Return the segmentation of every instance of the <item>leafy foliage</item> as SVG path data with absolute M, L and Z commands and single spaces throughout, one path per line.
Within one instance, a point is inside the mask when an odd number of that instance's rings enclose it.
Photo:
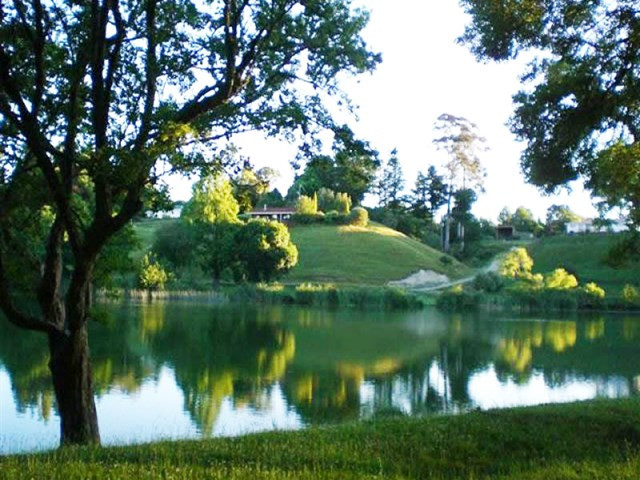
M 584 291 L 587 295 L 592 296 L 599 299 L 604 299 L 606 294 L 604 289 L 596 284 L 595 282 L 588 282 L 584 287 Z
M 141 288 L 149 290 L 164 290 L 165 286 L 169 279 L 169 274 L 163 266 L 158 261 L 153 253 L 149 253 L 143 257 L 138 278 L 138 283 Z
M 575 288 L 578 286 L 578 282 L 575 276 L 569 273 L 563 268 L 557 268 L 549 275 L 545 276 L 544 281 L 544 285 L 546 289 L 555 290 L 566 290 Z
M 507 253 L 501 263 L 499 269 L 500 274 L 509 278 L 525 278 L 531 275 L 531 271 L 533 267 L 533 261 L 525 248 L 519 247 Z
M 426 175 L 419 171 L 410 198 L 412 212 L 419 217 L 423 216 L 432 222 L 437 210 L 447 202 L 448 191 L 443 176 L 439 175 L 434 166 L 429 166 Z
M 335 210 L 337 213 L 346 215 L 350 213 L 352 202 L 348 194 L 339 192 L 335 192 L 324 187 L 319 189 L 317 193 L 318 209 L 323 212 L 328 213 Z
M 286 197 L 292 200 L 303 194 L 309 196 L 316 192 L 321 188 L 325 188 L 338 192 L 346 193 L 355 204 L 359 204 L 365 195 L 373 186 L 380 163 L 378 156 L 378 152 L 371 147 L 368 142 L 358 139 L 346 125 L 335 130 L 332 156 L 317 154 L 311 155 L 302 174 L 296 177 Z
M 550 192 L 582 175 L 595 194 L 604 197 L 607 207 L 621 206 L 628 211 L 630 221 L 637 227 L 640 223 L 640 164 L 638 157 L 640 134 L 640 103 L 636 100 L 640 85 L 640 58 L 638 44 L 640 29 L 638 3 L 634 0 L 562 0 L 546 2 L 536 1 L 460 0 L 472 20 L 461 39 L 481 59 L 504 60 L 532 50 L 535 54 L 523 79 L 524 88 L 513 97 L 516 109 L 511 121 L 511 130 L 527 144 L 521 159 L 522 169 L 530 182 Z
M 582 218 L 571 210 L 567 205 L 554 205 L 556 204 L 550 206 L 547 211 L 545 229 L 546 234 L 553 234 L 564 233 L 566 230 L 566 226 L 568 223 L 582 220 Z
M 298 199 L 296 206 L 296 213 L 304 215 L 313 215 L 318 213 L 318 199 L 317 194 L 314 193 L 311 197 L 305 195 L 301 195 Z
M 234 195 L 232 186 L 229 180 L 221 175 L 210 174 L 196 182 L 193 187 L 193 194 L 191 199 L 184 207 L 180 216 L 190 223 L 199 222 L 207 223 L 228 222 L 237 222 L 237 216 L 239 212 L 239 205 Z
M 298 258 L 298 251 L 296 247 L 291 241 L 289 232 L 286 226 L 278 222 L 258 220 L 253 220 L 240 229 L 235 236 L 236 244 L 234 248 L 238 264 L 236 268 L 236 276 L 245 276 L 250 282 L 269 281 L 285 273 L 297 264 Z

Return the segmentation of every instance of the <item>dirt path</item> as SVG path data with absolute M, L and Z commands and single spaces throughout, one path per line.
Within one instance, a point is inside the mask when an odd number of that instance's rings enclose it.
M 502 257 L 502 253 L 493 259 L 490 263 L 472 275 L 464 278 L 443 283 L 438 285 L 425 287 L 417 286 L 411 288 L 412 291 L 422 293 L 436 291 L 452 287 L 454 286 L 468 283 L 474 280 L 477 275 L 485 273 L 494 272 L 498 270 Z

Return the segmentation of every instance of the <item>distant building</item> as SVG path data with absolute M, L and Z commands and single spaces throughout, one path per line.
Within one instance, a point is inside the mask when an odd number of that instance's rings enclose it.
M 578 234 L 601 233 L 618 233 L 628 231 L 628 226 L 621 220 L 612 221 L 607 225 L 594 224 L 593 218 L 575 222 L 568 222 L 566 225 L 566 234 Z
M 516 235 L 516 231 L 514 226 L 508 225 L 500 225 L 496 227 L 496 238 L 500 240 L 513 240 Z
M 269 207 L 265 204 L 262 209 L 258 208 L 247 213 L 253 218 L 260 218 L 279 221 L 280 222 L 288 222 L 291 218 L 296 212 L 295 207 Z
M 174 206 L 171 210 L 157 211 L 159 212 L 149 211 L 144 212 L 147 218 L 155 218 L 159 219 L 172 218 L 178 218 L 181 216 L 182 210 L 184 206 L 184 202 L 175 202 Z

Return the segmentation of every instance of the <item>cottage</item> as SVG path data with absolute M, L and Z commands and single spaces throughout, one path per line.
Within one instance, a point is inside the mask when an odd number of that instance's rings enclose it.
M 262 209 L 255 209 L 247 213 L 253 218 L 260 218 L 274 220 L 281 222 L 286 222 L 290 220 L 292 215 L 296 212 L 294 207 L 269 207 L 265 204 Z

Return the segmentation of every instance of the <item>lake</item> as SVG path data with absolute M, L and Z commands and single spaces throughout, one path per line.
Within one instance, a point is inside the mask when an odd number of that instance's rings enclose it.
M 608 397 L 634 396 L 640 393 L 640 316 L 587 314 L 563 319 L 546 314 L 533 317 L 496 314 L 445 314 L 432 309 L 408 312 L 309 309 L 286 306 L 247 307 L 186 303 L 108 304 L 99 306 L 90 333 L 96 400 L 103 444 L 121 444 L 156 440 L 234 435 L 266 430 L 287 429 L 390 415 L 419 415 Z M 60 428 L 47 366 L 48 355 L 44 336 L 16 330 L 4 320 L 0 322 L 0 454 L 57 447 Z

